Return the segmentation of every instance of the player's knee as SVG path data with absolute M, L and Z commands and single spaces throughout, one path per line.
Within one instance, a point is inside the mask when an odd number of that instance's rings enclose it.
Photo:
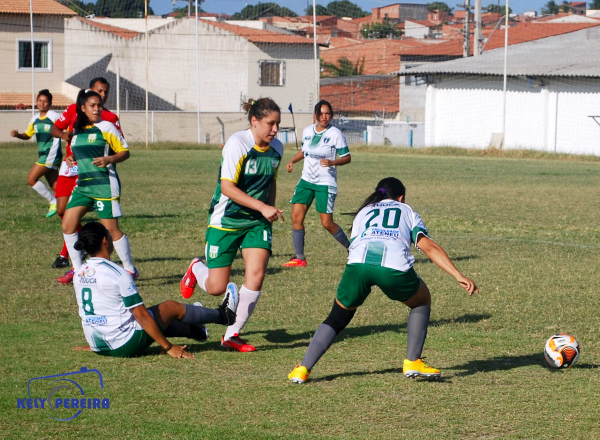
M 38 180 L 35 177 L 29 176 L 28 175 L 27 180 L 28 185 L 32 187 L 36 184 Z
M 356 311 L 356 309 L 351 310 L 345 309 L 338 304 L 336 300 L 335 300 L 331 311 L 328 318 L 322 323 L 331 326 L 338 335 L 342 330 L 344 330 L 351 321 Z
M 338 226 L 335 222 L 334 224 L 333 218 L 325 217 L 320 219 L 323 227 L 329 232 L 333 234 L 337 232 Z

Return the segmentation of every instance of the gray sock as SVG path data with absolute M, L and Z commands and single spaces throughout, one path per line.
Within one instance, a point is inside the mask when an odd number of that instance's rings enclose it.
M 408 337 L 406 358 L 412 361 L 420 358 L 421 356 L 424 344 L 427 334 L 427 330 L 430 317 L 430 306 L 421 305 L 414 308 L 410 311 L 407 323 L 407 331 Z
M 347 237 L 342 228 L 338 225 L 338 231 L 334 234 L 332 234 L 335 239 L 340 243 L 347 249 L 349 248 L 350 244 L 350 243 Z
M 209 323 L 224 324 L 223 315 L 220 310 L 214 309 L 188 304 L 184 304 L 185 310 L 183 318 L 181 320 L 182 323 L 196 325 Z
M 320 358 L 328 349 L 334 341 L 337 336 L 337 334 L 333 328 L 327 324 L 321 324 L 315 333 L 310 343 L 301 365 L 305 366 L 310 371 Z
M 167 328 L 163 333 L 165 337 L 182 337 L 197 340 L 201 342 L 205 342 L 207 338 L 207 334 L 206 329 L 200 326 L 182 323 L 181 321 L 173 321 Z
M 292 235 L 295 252 L 296 258 L 303 260 L 305 260 L 304 248 L 304 244 L 305 230 L 303 229 L 299 230 L 293 229 L 292 231 Z

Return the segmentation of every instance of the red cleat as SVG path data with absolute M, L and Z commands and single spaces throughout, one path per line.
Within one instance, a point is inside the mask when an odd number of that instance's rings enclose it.
M 226 340 L 222 338 L 221 342 L 221 346 L 235 350 L 241 352 L 250 352 L 255 351 L 255 347 L 247 343 L 239 337 L 240 336 L 236 333 L 230 339 Z
M 57 280 L 59 283 L 67 285 L 72 283 L 75 273 L 73 269 L 71 269 L 62 276 L 58 277 Z
M 307 261 L 296 258 L 292 258 L 289 262 L 285 263 L 282 264 L 283 267 L 303 267 L 307 266 Z
M 197 284 L 197 280 L 192 270 L 193 265 L 201 260 L 198 258 L 194 258 L 191 262 L 186 272 L 181 281 L 180 286 L 180 291 L 183 298 L 187 299 L 191 297 Z

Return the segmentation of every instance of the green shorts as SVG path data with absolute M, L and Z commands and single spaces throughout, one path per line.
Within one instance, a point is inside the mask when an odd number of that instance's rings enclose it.
M 238 249 L 251 248 L 259 248 L 271 251 L 272 241 L 272 225 L 269 223 L 264 224 L 262 223 L 254 227 L 238 230 L 225 230 L 209 227 L 206 233 L 206 239 L 205 254 L 208 268 L 218 268 L 231 266 L 237 253 Z
M 317 212 L 325 214 L 332 214 L 333 212 L 335 199 L 337 195 L 337 188 L 332 186 L 312 184 L 302 179 L 301 178 L 296 187 L 291 203 L 294 204 L 304 204 L 309 208 L 316 197 L 316 208 Z
M 116 349 L 96 352 L 97 354 L 114 357 L 134 357 L 143 354 L 146 350 L 154 341 L 144 330 L 135 330 L 133 336 L 122 346 Z
M 66 209 L 82 206 L 85 206 L 94 210 L 97 211 L 99 218 L 104 219 L 109 219 L 118 218 L 122 216 L 121 206 L 120 208 L 119 198 L 107 200 L 95 199 L 82 194 L 78 191 L 79 187 L 75 187 L 68 202 Z
M 414 269 L 412 268 L 405 272 L 380 266 L 365 264 L 347 264 L 344 273 L 338 287 L 337 294 L 337 298 L 342 305 L 347 308 L 354 308 L 362 305 L 371 292 L 372 286 L 377 286 L 391 299 L 397 301 L 406 301 L 417 293 L 420 283 L 420 279 Z

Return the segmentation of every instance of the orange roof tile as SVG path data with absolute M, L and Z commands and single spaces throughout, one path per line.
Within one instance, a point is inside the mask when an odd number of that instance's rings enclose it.
M 50 15 L 73 16 L 77 15 L 77 13 L 71 9 L 53 0 L 33 0 L 32 4 L 33 8 L 33 14 L 38 15 Z M 30 14 L 30 0 L 2 0 L 0 3 L 0 13 L 17 14 Z
M 31 93 L 0 93 L 0 109 L 13 109 L 18 108 L 27 109 L 31 109 L 32 97 Z M 53 93 L 53 103 L 52 108 L 54 109 L 67 107 L 74 102 L 63 94 Z
M 75 18 L 77 19 L 99 29 L 113 34 L 127 40 L 142 34 L 138 32 L 98 22 L 97 22 L 79 17 Z
M 206 24 L 229 32 L 244 38 L 253 43 L 269 43 L 292 44 L 313 44 L 313 41 L 310 39 L 294 35 L 283 34 L 281 33 L 255 29 L 233 25 L 221 22 L 200 20 L 199 21 Z
M 384 111 L 387 113 L 399 112 L 399 82 L 397 77 L 376 77 L 372 78 L 354 77 L 351 76 L 334 80 L 334 83 L 320 85 L 320 97 L 330 102 L 337 113 L 369 112 Z

